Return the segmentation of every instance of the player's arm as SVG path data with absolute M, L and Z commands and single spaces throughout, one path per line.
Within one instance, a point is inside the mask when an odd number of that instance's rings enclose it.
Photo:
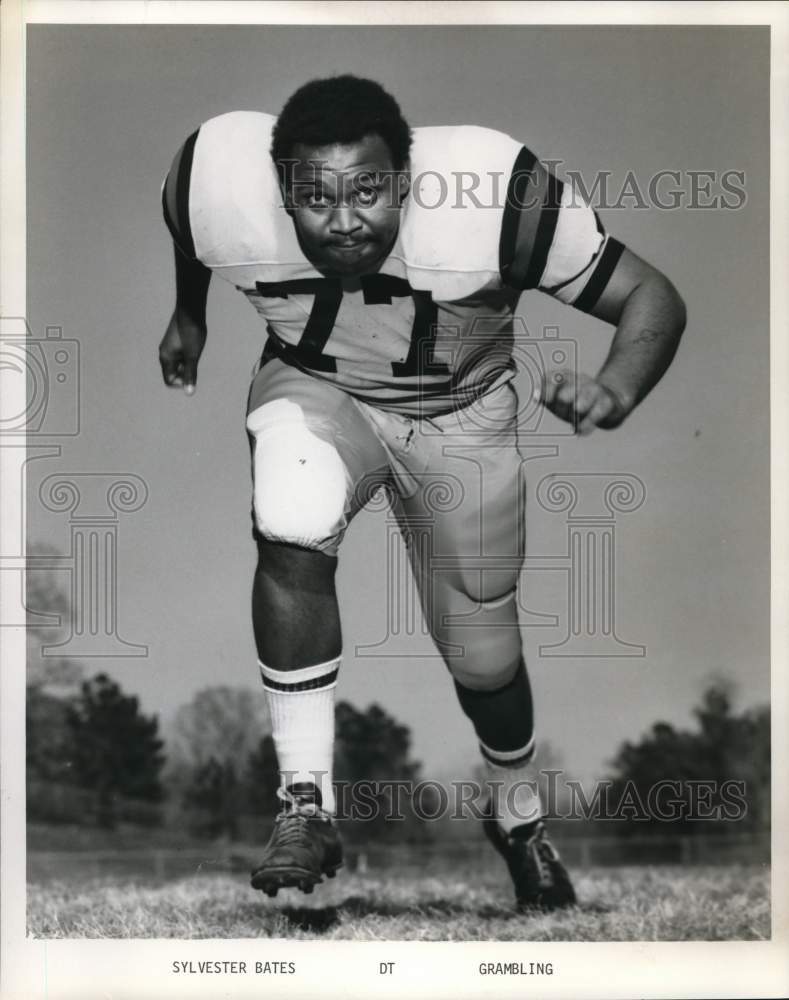
M 162 186 L 162 207 L 164 218 L 173 240 L 175 263 L 176 300 L 174 310 L 159 348 L 159 358 L 165 384 L 172 387 L 183 387 L 186 393 L 191 395 L 195 389 L 198 362 L 206 341 L 206 305 L 211 271 L 196 258 L 189 213 L 189 190 L 191 167 L 197 133 L 193 133 L 179 151 Z
M 198 261 L 187 258 L 175 243 L 176 304 L 159 348 L 159 359 L 165 384 L 172 387 L 182 387 L 189 396 L 195 391 L 198 362 L 205 344 L 207 335 L 206 316 L 206 305 L 211 271 Z
M 554 382 L 545 391 L 545 405 L 565 420 L 576 421 L 580 433 L 587 433 L 597 426 L 608 429 L 618 426 L 659 381 L 669 366 L 676 352 L 686 321 L 685 304 L 670 281 L 659 271 L 624 247 L 597 301 L 588 311 L 599 319 L 616 326 L 608 356 L 594 379 L 582 376 L 564 383 Z
M 549 172 L 524 148 L 511 177 L 501 240 L 501 274 L 506 283 L 520 289 L 537 288 L 616 327 L 608 358 L 595 377 L 570 371 L 552 372 L 546 377 L 541 399 L 560 418 L 576 425 L 580 433 L 618 426 L 660 379 L 673 358 L 685 324 L 685 305 L 668 278 L 605 233 L 595 213 L 571 188 Z

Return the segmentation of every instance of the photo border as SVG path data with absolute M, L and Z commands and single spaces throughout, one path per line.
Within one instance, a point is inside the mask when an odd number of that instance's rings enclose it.
M 1 7 L 2 193 L 0 203 L 0 315 L 26 316 L 25 189 L 25 31 L 27 23 L 100 24 L 554 24 L 771 24 L 771 246 L 772 664 L 771 690 L 773 722 L 772 940 L 765 942 L 600 943 L 472 942 L 456 943 L 260 940 L 50 940 L 26 938 L 25 841 L 25 629 L 4 627 L 0 658 L 2 725 L 0 732 L 2 926 L 2 997 L 212 997 L 278 996 L 367 997 L 372 991 L 384 997 L 507 997 L 528 994 L 543 997 L 776 997 L 789 995 L 789 802 L 783 777 L 789 757 L 789 691 L 787 665 L 787 473 L 787 387 L 789 372 L 787 293 L 789 200 L 786 193 L 789 104 L 789 9 L 779 3 L 645 3 L 641 4 L 517 3 L 248 3 L 38 0 L 5 0 Z M 299 974 L 290 978 L 192 976 L 186 985 L 170 973 L 172 961 L 297 961 Z M 24 495 L 5 487 L 2 498 L 0 552 L 24 551 Z M 516 977 L 472 977 L 478 962 L 491 961 L 552 961 L 555 974 L 526 982 Z M 10 393 L 0 403 L 5 413 L 21 413 L 26 402 Z M 0 604 L 20 578 L 0 572 Z M 397 962 L 397 975 L 387 979 L 377 975 L 379 961 Z M 0 479 L 8 484 L 10 466 L 0 448 Z

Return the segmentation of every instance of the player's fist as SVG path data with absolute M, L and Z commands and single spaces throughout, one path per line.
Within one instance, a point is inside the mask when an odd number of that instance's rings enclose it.
M 573 424 L 580 435 L 588 434 L 596 427 L 610 429 L 620 425 L 632 408 L 614 391 L 594 378 L 582 373 L 577 374 L 569 370 L 561 370 L 547 374 L 543 381 L 540 399 L 547 408 L 561 419 Z
M 205 327 L 195 323 L 192 319 L 176 310 L 173 314 L 159 348 L 159 357 L 164 383 L 170 387 L 183 387 L 186 394 L 191 395 L 195 390 L 198 362 L 205 344 L 207 332 Z

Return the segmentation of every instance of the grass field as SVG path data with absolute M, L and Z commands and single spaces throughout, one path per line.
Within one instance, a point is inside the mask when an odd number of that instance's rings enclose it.
M 36 937 L 83 938 L 264 938 L 373 940 L 640 941 L 765 939 L 770 937 L 769 870 L 758 866 L 721 867 L 635 866 L 620 868 L 594 868 L 574 875 L 581 906 L 555 914 L 518 914 L 513 910 L 511 892 L 505 873 L 482 872 L 478 877 L 378 873 L 342 873 L 307 897 L 295 890 L 282 891 L 274 901 L 251 890 L 242 874 L 197 875 L 151 886 L 120 878 L 34 882 L 28 889 L 28 932 Z

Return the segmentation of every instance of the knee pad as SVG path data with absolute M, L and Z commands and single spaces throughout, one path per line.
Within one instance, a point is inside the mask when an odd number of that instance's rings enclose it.
M 310 429 L 302 407 L 285 399 L 265 403 L 247 417 L 247 430 L 253 438 L 253 507 L 256 529 L 267 540 L 297 545 L 334 554 L 347 522 L 349 479 L 347 469 L 337 449 Z

